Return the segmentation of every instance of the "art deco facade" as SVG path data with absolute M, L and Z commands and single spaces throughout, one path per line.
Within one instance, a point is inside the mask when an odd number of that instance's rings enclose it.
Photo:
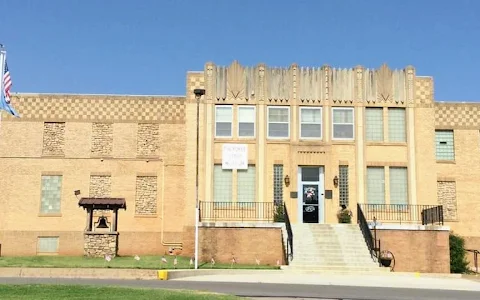
M 480 236 L 477 229 L 480 218 L 480 200 L 478 184 L 480 177 L 480 133 L 479 104 L 439 103 L 434 101 L 433 78 L 417 75 L 413 67 L 393 71 L 385 65 L 376 70 L 358 66 L 347 70 L 328 66 L 273 68 L 262 64 L 249 68 L 234 62 L 228 67 L 207 63 L 203 71 L 186 73 L 186 96 L 147 96 L 19 94 L 12 100 L 22 119 L 4 118 L 0 132 L 0 241 L 4 255 L 46 253 L 83 254 L 85 216 L 73 191 L 80 190 L 83 197 L 123 197 L 127 203 L 127 210 L 119 213 L 119 254 L 160 253 L 171 247 L 191 248 L 191 235 L 195 217 L 195 204 L 197 104 L 193 90 L 200 87 L 206 91 L 199 104 L 199 201 L 218 203 L 204 206 L 202 222 L 229 221 L 229 216 L 220 209 L 236 203 L 254 211 L 252 221 L 272 222 L 270 208 L 275 203 L 285 202 L 292 222 L 336 223 L 339 205 L 343 204 L 355 211 L 356 204 L 443 205 L 445 219 L 452 230 L 467 237 L 468 246 L 480 248 Z M 233 170 L 222 168 L 222 150 L 225 144 L 247 145 L 247 169 Z

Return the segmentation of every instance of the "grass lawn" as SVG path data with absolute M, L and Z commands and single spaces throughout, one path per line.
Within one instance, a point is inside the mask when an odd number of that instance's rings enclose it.
M 4 285 L 0 284 L 0 298 L 3 300 L 20 299 L 25 300 L 33 299 L 37 300 L 64 299 L 123 299 L 127 300 L 132 299 L 138 300 L 143 299 L 171 299 L 180 300 L 184 299 L 201 300 L 227 300 L 242 299 L 234 296 L 214 294 L 191 291 L 178 291 L 158 289 L 140 289 L 134 288 L 112 287 L 82 286 L 58 285 Z
M 89 258 L 81 256 L 32 256 L 28 257 L 0 257 L 0 267 L 39 267 L 62 268 L 126 268 L 149 269 L 174 269 L 174 256 L 165 256 L 168 262 L 163 264 L 161 260 L 162 256 L 141 256 L 139 261 L 129 256 L 122 257 L 118 256 L 114 258 L 109 262 L 102 258 Z M 232 267 L 235 269 L 280 269 L 276 266 L 272 266 L 249 264 L 237 264 Z M 213 266 L 208 262 L 199 262 L 199 268 L 204 269 L 223 269 L 232 268 L 231 264 L 221 264 L 217 263 Z M 190 258 L 178 256 L 176 269 L 185 269 L 194 268 L 190 264 Z

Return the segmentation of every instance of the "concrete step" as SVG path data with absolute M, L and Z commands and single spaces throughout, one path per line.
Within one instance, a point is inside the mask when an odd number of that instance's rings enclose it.
M 339 266 L 294 266 L 288 265 L 290 266 L 282 266 L 281 269 L 288 270 L 292 270 L 315 271 L 324 271 L 328 272 L 332 271 L 353 272 L 366 272 L 370 273 L 373 272 L 377 272 L 381 273 L 390 272 L 390 268 L 372 267 L 361 267 Z

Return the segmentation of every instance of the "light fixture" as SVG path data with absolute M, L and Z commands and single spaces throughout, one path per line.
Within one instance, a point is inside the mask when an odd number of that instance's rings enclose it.
M 335 188 L 339 186 L 338 185 L 339 181 L 338 176 L 335 176 L 333 180 L 333 183 Z
M 284 179 L 284 182 L 287 187 L 290 185 L 290 179 L 288 175 L 286 175 Z

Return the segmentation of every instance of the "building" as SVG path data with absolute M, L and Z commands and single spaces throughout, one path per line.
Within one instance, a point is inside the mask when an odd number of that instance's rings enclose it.
M 186 73 L 186 96 L 150 96 L 19 94 L 11 100 L 23 118 L 19 119 L 4 116 L 0 132 L 0 241 L 4 255 L 34 255 L 38 253 L 83 254 L 86 213 L 78 205 L 78 197 L 101 198 L 116 197 L 125 199 L 127 210 L 119 212 L 118 232 L 119 255 L 157 254 L 177 248 L 191 254 L 196 198 L 197 103 L 193 89 L 206 89 L 199 102 L 198 172 L 201 219 L 204 226 L 232 221 L 272 223 L 276 203 L 285 203 L 291 223 L 338 223 L 337 213 L 341 204 L 348 206 L 356 218 L 357 204 L 361 204 L 369 222 L 374 216 L 380 224 L 397 223 L 406 226 L 422 222 L 421 211 L 442 205 L 444 221 L 453 231 L 465 237 L 469 248 L 480 249 L 478 182 L 480 178 L 480 131 L 479 103 L 435 103 L 432 77 L 418 76 L 411 65 L 401 70 L 391 70 L 386 64 L 375 70 L 360 66 L 344 69 L 327 66 L 274 68 L 261 64 L 248 68 L 235 61 L 229 67 L 207 63 L 203 71 Z M 112 213 L 104 210 L 94 213 L 94 220 L 105 215 L 111 228 Z M 230 170 L 221 164 L 235 163 L 246 165 L 245 169 Z M 235 161 L 221 154 L 239 150 Z

